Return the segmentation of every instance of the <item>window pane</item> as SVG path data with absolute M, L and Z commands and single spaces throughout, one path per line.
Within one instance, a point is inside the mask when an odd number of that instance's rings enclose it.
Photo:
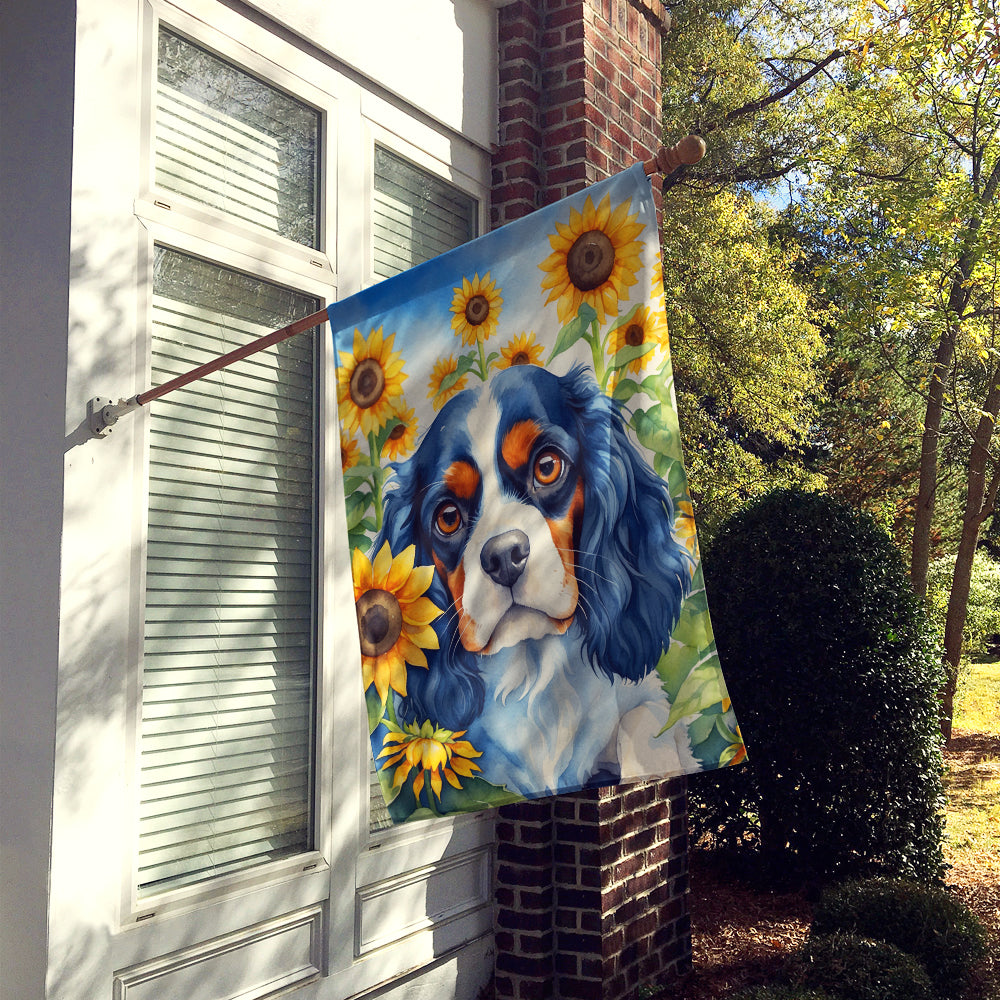
M 477 235 L 477 201 L 459 189 L 416 167 L 387 150 L 375 146 L 374 271 L 378 278 L 389 277 L 465 243 Z
M 315 400 L 314 331 L 292 338 L 151 403 L 148 536 L 142 701 L 139 881 L 141 894 L 184 885 L 310 849 L 314 680 L 315 475 L 314 470 Z M 157 248 L 154 265 L 152 382 L 155 386 L 319 308 L 314 298 L 163 248 Z
M 218 209 L 235 218 L 310 247 L 318 246 L 319 112 L 162 27 L 159 36 L 155 132 L 155 185 Z

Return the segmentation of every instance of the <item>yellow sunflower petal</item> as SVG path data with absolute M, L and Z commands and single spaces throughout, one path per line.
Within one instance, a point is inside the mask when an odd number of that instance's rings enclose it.
M 393 557 L 387 540 L 380 549 L 372 565 L 372 572 L 373 586 L 379 589 L 386 589 L 385 582 L 393 565 Z
M 437 635 L 433 628 L 429 625 L 417 626 L 419 625 L 410 625 L 404 622 L 404 633 L 408 636 L 410 640 L 424 649 L 439 649 L 439 640 Z
M 433 566 L 418 566 L 413 569 L 405 583 L 396 593 L 398 600 L 402 603 L 412 602 L 428 590 L 433 580 L 435 570 Z
M 410 764 L 404 761 L 397 768 L 393 778 L 392 787 L 394 789 L 399 788 L 405 781 L 412 768 Z
M 442 788 L 442 781 L 441 776 L 437 770 L 435 770 L 430 772 L 430 780 L 432 789 L 436 797 L 440 800 Z
M 393 594 L 397 594 L 411 573 L 415 557 L 415 544 L 410 544 L 393 558 L 386 578 L 384 588 Z
M 428 661 L 420 646 L 416 645 L 403 631 L 400 635 L 396 642 L 399 651 L 405 661 L 414 666 L 428 668 Z
M 441 614 L 441 610 L 428 597 L 420 597 L 415 600 L 401 603 L 402 614 L 405 622 L 414 625 L 426 625 L 434 621 Z
M 454 787 L 457 789 L 461 789 L 461 784 L 453 771 L 448 768 L 443 768 L 443 777 Z
M 422 771 L 417 773 L 417 775 L 414 781 L 413 789 L 415 798 L 419 799 L 419 798 L 424 786 L 424 775 Z
M 455 740 L 451 742 L 451 746 L 454 752 L 464 758 L 477 757 L 481 756 L 482 752 L 475 749 L 470 742 L 462 740 Z

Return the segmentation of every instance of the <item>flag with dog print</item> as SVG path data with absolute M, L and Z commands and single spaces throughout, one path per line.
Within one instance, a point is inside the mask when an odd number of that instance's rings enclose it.
M 724 767 L 743 760 L 743 743 L 716 654 L 675 412 L 656 215 L 649 180 L 640 165 L 330 307 L 335 350 L 342 468 L 363 681 L 375 767 L 390 817 L 399 822 L 598 786 Z

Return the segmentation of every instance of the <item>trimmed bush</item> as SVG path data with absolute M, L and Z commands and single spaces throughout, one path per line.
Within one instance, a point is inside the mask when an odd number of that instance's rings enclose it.
M 837 1000 L 839 999 L 820 989 L 807 989 L 785 985 L 769 985 L 750 988 L 729 996 L 727 1000 Z
M 810 938 L 792 966 L 792 980 L 802 987 L 824 989 L 841 1000 L 934 1000 L 934 992 L 927 972 L 918 960 L 890 944 L 849 934 L 834 934 Z
M 690 783 L 693 834 L 712 834 L 719 846 L 739 848 L 752 867 L 776 874 L 819 879 L 885 874 L 933 881 L 943 874 L 943 787 L 937 692 L 944 678 L 939 653 L 921 601 L 914 594 L 893 541 L 867 516 L 832 497 L 781 489 L 742 510 L 723 526 L 705 555 L 705 573 L 716 638 L 729 692 L 748 746 L 748 762 L 715 775 L 701 775 Z
M 987 941 L 983 925 L 968 908 L 943 888 L 922 886 L 903 879 L 873 879 L 827 888 L 816 906 L 812 931 L 814 935 L 849 932 L 890 943 L 919 960 L 927 971 L 938 993 L 944 997 L 960 997 L 973 967 L 987 955 Z

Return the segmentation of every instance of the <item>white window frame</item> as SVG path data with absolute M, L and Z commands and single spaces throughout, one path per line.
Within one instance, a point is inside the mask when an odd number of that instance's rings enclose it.
M 133 209 L 143 229 L 138 250 L 138 342 L 135 355 L 136 385 L 149 385 L 153 243 L 289 286 L 329 303 L 373 283 L 371 226 L 375 142 L 472 195 L 478 203 L 480 233 L 488 228 L 489 154 L 397 101 L 366 89 L 352 73 L 320 60 L 214 0 L 183 0 L 183 9 L 165 0 L 145 0 L 142 21 L 142 178 Z M 193 942 L 220 940 L 284 914 L 313 913 L 322 941 L 316 955 L 316 978 L 325 977 L 322 998 L 347 996 L 400 976 L 491 930 L 493 813 L 441 819 L 369 833 L 367 728 L 363 697 L 343 693 L 360 675 L 340 462 L 334 359 L 328 325 L 319 332 L 319 441 L 318 595 L 314 817 L 315 851 L 139 900 L 134 869 L 138 806 L 138 737 L 144 596 L 149 423 L 142 410 L 135 414 L 133 495 L 136 525 L 131 540 L 133 582 L 129 634 L 126 803 L 131 814 L 122 839 L 127 846 L 112 957 L 124 985 L 158 973 L 170 951 L 190 951 Z M 163 24 L 322 111 L 319 249 L 312 249 L 219 217 L 218 213 L 173 193 L 160 194 L 153 185 L 152 118 L 157 29 Z M 417 912 L 390 932 L 380 933 L 377 917 L 395 900 L 417 900 L 433 880 L 454 880 L 461 890 L 447 906 Z M 344 777 L 354 774 L 354 794 L 343 795 Z

